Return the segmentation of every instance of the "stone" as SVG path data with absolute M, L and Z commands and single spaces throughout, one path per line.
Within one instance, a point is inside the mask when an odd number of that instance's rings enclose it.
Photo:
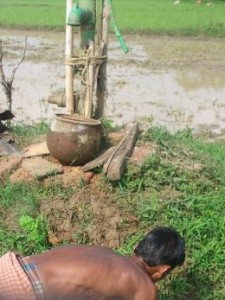
M 6 141 L 5 141 L 1 139 L 0 140 L 0 156 L 4 156 L 12 154 L 18 152 L 13 146 Z
M 25 158 L 38 156 L 47 155 L 49 154 L 49 152 L 46 141 L 43 142 L 35 144 L 33 144 L 29 146 L 24 149 L 24 153 L 23 157 Z
M 22 167 L 26 170 L 29 171 L 32 176 L 39 179 L 52 175 L 59 173 L 63 173 L 63 169 L 61 165 L 48 161 L 46 159 L 39 157 L 33 157 L 35 158 L 24 159 L 22 163 Z

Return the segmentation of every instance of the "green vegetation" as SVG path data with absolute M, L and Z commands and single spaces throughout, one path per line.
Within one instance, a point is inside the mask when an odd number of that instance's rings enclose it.
M 63 28 L 65 17 L 65 1 L 55 0 L 56 1 L 40 0 L 20 0 L 14 1 L 10 0 L 0 0 L 0 12 L 1 10 L 0 19 L 0 25 L 14 28 L 18 28 L 18 26 L 22 28 L 29 28 L 36 29 L 34 28 L 56 29 Z
M 217 0 L 209 1 L 205 1 L 200 5 L 196 5 L 195 0 L 181 0 L 179 5 L 173 5 L 173 0 L 138 0 L 113 0 L 115 15 L 120 30 L 124 33 L 145 33 L 191 35 L 224 36 L 225 32 L 225 21 L 224 16 L 225 2 Z M 38 28 L 56 30 L 64 30 L 65 26 L 65 20 L 66 2 L 59 0 L 52 1 L 44 0 L 19 0 L 15 1 L 11 0 L 0 0 L 0 24 L 2 27 L 25 28 Z M 213 5 L 206 5 L 210 1 Z
M 126 32 L 136 33 L 140 32 L 161 34 L 182 35 L 199 35 L 220 36 L 224 36 L 225 30 L 224 10 L 225 2 L 221 1 L 213 1 L 213 6 L 207 6 L 206 3 L 211 1 L 203 1 L 203 5 L 196 5 L 195 0 L 181 0 L 179 5 L 172 5 L 174 1 L 164 0 L 156 1 L 158 0 L 141 0 L 137 1 L 133 0 L 125 0 L 123 1 L 114 1 L 115 12 L 119 27 Z

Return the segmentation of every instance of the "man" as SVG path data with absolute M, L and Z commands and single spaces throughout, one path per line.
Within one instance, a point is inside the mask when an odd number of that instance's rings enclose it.
M 46 299 L 49 300 L 118 300 L 155 300 L 157 296 L 156 288 L 154 283 L 162 278 L 178 265 L 182 265 L 185 259 L 185 246 L 183 238 L 174 229 L 165 227 L 160 227 L 152 230 L 146 236 L 136 247 L 134 251 L 134 255 L 128 256 L 123 256 L 106 247 L 96 246 L 72 245 L 59 247 L 46 252 L 28 257 L 22 257 L 11 252 L 9 252 L 0 259 L 0 299 L 3 300 L 34 300 Z

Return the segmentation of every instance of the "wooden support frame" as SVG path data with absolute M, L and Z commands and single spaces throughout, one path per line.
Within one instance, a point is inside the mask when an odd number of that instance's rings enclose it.
M 74 53 L 74 28 L 70 25 L 66 25 L 66 39 L 65 52 L 66 70 L 65 97 L 66 107 L 69 114 L 80 113 L 87 117 L 92 118 L 99 119 L 103 117 L 106 93 L 106 74 L 108 46 L 108 36 L 110 17 L 110 10 L 108 0 L 96 0 L 96 36 L 95 41 L 90 43 L 89 49 L 87 49 L 88 53 L 87 62 L 88 67 L 85 74 L 86 85 L 84 98 L 81 99 L 83 109 L 79 111 L 79 107 L 75 107 L 74 94 L 74 65 L 72 62 Z M 66 22 L 73 5 L 73 0 L 67 0 L 66 15 Z M 94 59 L 98 59 L 102 59 L 102 62 L 96 64 L 93 63 Z M 95 98 L 96 100 L 95 107 L 93 103 Z

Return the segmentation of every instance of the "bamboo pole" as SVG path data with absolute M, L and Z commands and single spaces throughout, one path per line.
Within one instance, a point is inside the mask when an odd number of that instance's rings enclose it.
M 99 76 L 97 82 L 97 89 L 96 93 L 97 97 L 97 103 L 96 107 L 95 118 L 98 119 L 102 117 L 104 112 L 105 99 L 106 95 L 106 88 L 107 68 L 107 62 L 104 62 L 100 67 L 99 72 Z M 102 37 L 101 39 L 104 44 L 103 52 L 103 56 L 107 56 L 108 50 L 108 42 L 109 30 L 110 14 L 109 5 L 107 0 L 104 0 L 103 10 L 102 29 Z
M 92 116 L 93 99 L 94 81 L 94 70 L 95 68 L 93 62 L 91 62 L 91 59 L 93 59 L 95 52 L 94 42 L 92 41 L 90 41 L 89 52 L 89 62 L 87 72 L 87 85 L 85 99 L 84 107 L 84 111 L 85 117 L 91 118 Z
M 104 0 L 96 0 L 96 29 L 95 42 L 96 48 L 100 45 L 102 36 L 102 22 L 103 8 L 103 4 Z
M 74 95 L 73 86 L 73 66 L 67 65 L 66 66 L 66 107 L 69 114 L 73 114 L 75 110 L 74 105 L 74 100 L 73 93 Z M 69 25 L 66 25 L 66 38 L 65 53 L 66 59 L 71 57 L 73 54 L 73 27 Z M 73 0 L 67 0 L 66 13 L 66 24 L 67 22 L 69 13 L 71 10 L 73 6 Z

